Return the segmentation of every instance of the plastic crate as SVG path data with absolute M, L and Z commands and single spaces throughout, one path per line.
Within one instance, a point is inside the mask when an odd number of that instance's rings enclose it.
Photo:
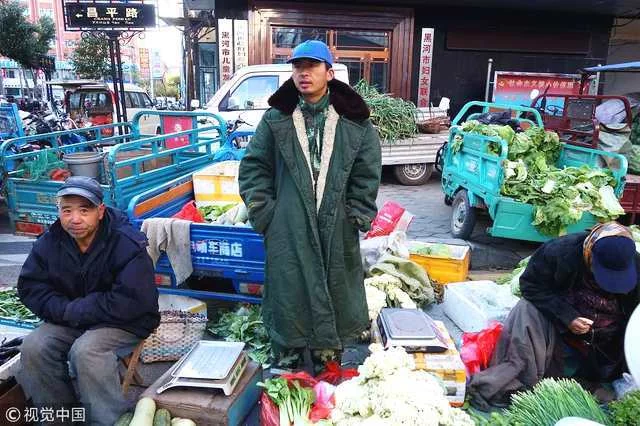
M 224 203 L 242 202 L 239 192 L 238 175 L 239 161 L 225 161 L 211 165 L 192 174 L 195 201 L 198 206 L 219 204 Z
M 436 243 L 430 243 L 415 241 L 409 241 L 408 244 L 410 252 L 410 260 L 422 266 L 428 274 L 430 278 L 441 284 L 445 284 L 455 282 L 466 281 L 470 265 L 470 248 L 466 246 L 444 244 L 451 250 L 452 256 L 448 258 L 430 255 L 426 255 L 414 253 L 419 247 L 427 247 L 436 245 Z

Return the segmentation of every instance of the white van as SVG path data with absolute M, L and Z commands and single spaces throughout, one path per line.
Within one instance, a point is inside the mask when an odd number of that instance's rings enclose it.
M 234 121 L 239 117 L 251 127 L 256 127 L 265 111 L 269 108 L 268 99 L 276 90 L 290 78 L 292 73 L 292 64 L 267 64 L 265 65 L 254 65 L 241 68 L 218 90 L 206 105 L 206 111 L 218 114 L 227 121 Z M 335 74 L 335 78 L 349 84 L 347 66 L 335 63 L 333 67 Z
M 62 86 L 65 92 L 64 99 L 65 109 L 71 118 L 79 125 L 89 124 L 94 126 L 118 122 L 115 105 L 116 99 L 112 83 L 107 83 L 88 80 L 76 80 L 74 81 L 55 81 L 48 84 Z M 127 118 L 129 122 L 137 112 L 154 108 L 153 102 L 144 89 L 132 84 L 124 84 L 125 100 Z M 140 133 L 147 135 L 158 134 L 160 130 L 159 116 L 153 115 L 143 115 L 140 119 Z

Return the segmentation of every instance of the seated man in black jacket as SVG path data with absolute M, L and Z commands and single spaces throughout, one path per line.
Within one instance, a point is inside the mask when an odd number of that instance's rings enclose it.
M 86 408 L 87 424 L 112 425 L 126 408 L 120 386 L 116 352 L 133 347 L 152 332 L 159 325 L 158 293 L 154 283 L 154 268 L 146 250 L 146 236 L 133 228 L 124 214 L 103 204 L 103 193 L 99 184 L 91 178 L 77 176 L 68 178 L 58 193 L 59 219 L 35 243 L 22 269 L 18 282 L 18 292 L 23 303 L 45 322 L 25 338 L 21 350 L 22 369 L 17 379 L 36 406 L 70 406 L 79 402 Z M 77 397 L 70 376 L 70 370 L 77 379 Z
M 510 394 L 533 386 L 544 377 L 575 377 L 587 382 L 598 383 L 618 378 L 624 366 L 623 340 L 625 327 L 639 299 L 640 264 L 631 232 L 616 221 L 598 225 L 589 233 L 572 234 L 547 242 L 534 253 L 520 280 L 522 298 L 510 313 L 488 369 L 474 375 L 468 386 L 475 406 L 485 409 L 491 404 L 496 405 L 507 403 Z

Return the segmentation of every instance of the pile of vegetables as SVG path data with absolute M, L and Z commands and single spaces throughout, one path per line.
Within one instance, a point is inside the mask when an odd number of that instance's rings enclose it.
M 0 291 L 0 317 L 3 317 L 25 322 L 31 322 L 36 323 L 40 321 L 40 319 L 22 304 L 15 288 Z
M 640 422 L 640 390 L 636 390 L 628 393 L 621 399 L 613 402 L 609 404 L 609 408 L 612 418 L 612 424 L 616 426 L 625 426 L 637 424 Z
M 190 419 L 178 418 L 177 417 L 172 419 L 169 411 L 165 409 L 156 409 L 156 404 L 154 400 L 148 397 L 145 397 L 138 400 L 134 412 L 128 412 L 122 415 L 113 426 L 196 426 L 196 423 Z
M 566 234 L 567 227 L 580 221 L 584 212 L 589 212 L 602 221 L 612 220 L 625 213 L 614 194 L 615 179 L 609 170 L 591 168 L 587 166 L 559 168 L 555 167 L 562 146 L 557 134 L 535 126 L 530 127 L 525 132 L 516 133 L 511 126 L 485 125 L 473 119 L 462 124 L 461 131 L 499 137 L 508 143 L 508 157 L 503 165 L 504 177 L 501 193 L 520 202 L 532 204 L 534 208 L 533 224 L 542 234 L 554 237 Z M 500 144 L 492 141 L 488 146 L 488 153 L 497 155 L 500 153 Z M 462 135 L 457 135 L 454 139 L 451 150 L 460 150 L 463 142 Z
M 309 416 L 315 397 L 314 392 L 311 388 L 304 387 L 296 380 L 289 381 L 282 377 L 268 379 L 264 382 L 258 383 L 258 386 L 264 388 L 266 394 L 278 408 L 279 414 L 279 425 L 282 426 L 312 424 L 309 420 Z
M 261 310 L 260 306 L 254 305 L 242 305 L 236 311 L 224 313 L 216 323 L 208 328 L 209 332 L 227 341 L 238 342 L 244 342 L 248 348 L 248 356 L 254 361 L 264 366 L 268 364 L 271 352 L 271 346 L 268 334 L 262 320 Z
M 403 139 L 411 137 L 418 132 L 415 119 L 417 110 L 413 103 L 381 93 L 373 86 L 369 85 L 365 80 L 361 80 L 354 87 L 355 91 L 364 99 L 370 110 L 370 118 L 372 123 L 377 130 L 381 140 L 387 142 L 399 139 Z
M 338 385 L 335 391 L 335 407 L 331 413 L 331 421 L 337 426 L 345 426 L 366 424 L 377 425 L 445 425 L 470 426 L 475 424 L 468 415 L 459 409 L 451 407 L 445 396 L 444 388 L 437 378 L 426 371 L 416 370 L 413 357 L 406 353 L 404 349 L 395 347 L 385 351 L 380 345 L 374 344 L 369 347 L 372 353 L 358 369 L 359 375 Z
M 411 249 L 411 253 L 414 253 L 427 256 L 447 258 L 451 258 L 453 254 L 451 248 L 446 244 L 438 243 L 433 244 L 426 244 L 422 246 L 416 247 Z
M 529 256 L 519 262 L 514 270 L 510 273 L 497 279 L 496 283 L 501 285 L 506 284 L 510 286 L 512 294 L 519 297 L 521 296 L 520 287 L 520 277 L 524 272 L 530 260 L 531 256 Z
M 247 208 L 243 202 L 219 205 L 203 206 L 197 208 L 206 222 L 220 225 L 235 226 L 251 226 L 248 221 L 248 217 Z
M 397 307 L 412 309 L 425 306 L 435 301 L 435 293 L 431 282 L 425 270 L 419 265 L 412 261 L 387 254 L 382 257 L 379 263 L 372 266 L 368 272 L 368 277 L 364 281 L 366 297 L 369 311 L 370 320 L 375 320 L 383 307 Z

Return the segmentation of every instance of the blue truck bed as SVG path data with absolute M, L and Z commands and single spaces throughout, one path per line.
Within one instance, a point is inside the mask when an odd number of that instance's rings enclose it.
M 17 233 L 35 235 L 40 233 L 57 218 L 56 193 L 63 182 L 40 176 L 26 176 L 20 169 L 12 170 L 7 165 L 11 160 L 18 163 L 48 155 L 59 160 L 64 154 L 88 149 L 92 150 L 109 149 L 100 165 L 100 178 L 105 196 L 105 204 L 125 210 L 135 195 L 189 172 L 202 168 L 211 162 L 221 144 L 221 135 L 226 134 L 226 127 L 221 119 L 213 114 L 201 112 L 173 112 L 145 111 L 135 115 L 131 123 L 120 123 L 89 128 L 16 138 L 4 142 L 0 147 L 3 169 L 6 180 L 9 215 L 13 228 Z M 140 116 L 153 114 L 186 117 L 194 122 L 191 130 L 150 137 L 140 136 L 137 129 Z M 9 155 L 11 146 L 48 138 L 52 147 L 35 152 Z M 94 132 L 97 139 L 74 144 L 59 145 L 60 136 L 74 132 Z M 197 127 L 202 117 L 212 119 L 218 123 Z M 123 128 L 122 135 L 114 129 Z M 113 136 L 103 137 L 104 131 Z M 173 143 L 179 139 L 183 145 Z
M 178 287 L 168 258 L 163 253 L 156 266 L 156 280 L 162 293 L 179 294 L 199 298 L 255 303 L 260 303 L 264 278 L 264 269 L 265 255 L 263 237 L 250 228 L 218 225 L 203 223 L 192 223 L 190 227 L 190 237 L 192 261 L 194 271 L 192 275 L 202 277 L 217 277 L 231 280 L 236 293 L 222 292 L 215 288 L 205 291 Z M 181 177 L 160 185 L 133 198 L 129 204 L 127 212 L 135 226 L 141 227 L 144 219 L 154 217 L 170 217 L 177 213 L 185 204 L 194 199 L 192 177 L 190 173 Z

